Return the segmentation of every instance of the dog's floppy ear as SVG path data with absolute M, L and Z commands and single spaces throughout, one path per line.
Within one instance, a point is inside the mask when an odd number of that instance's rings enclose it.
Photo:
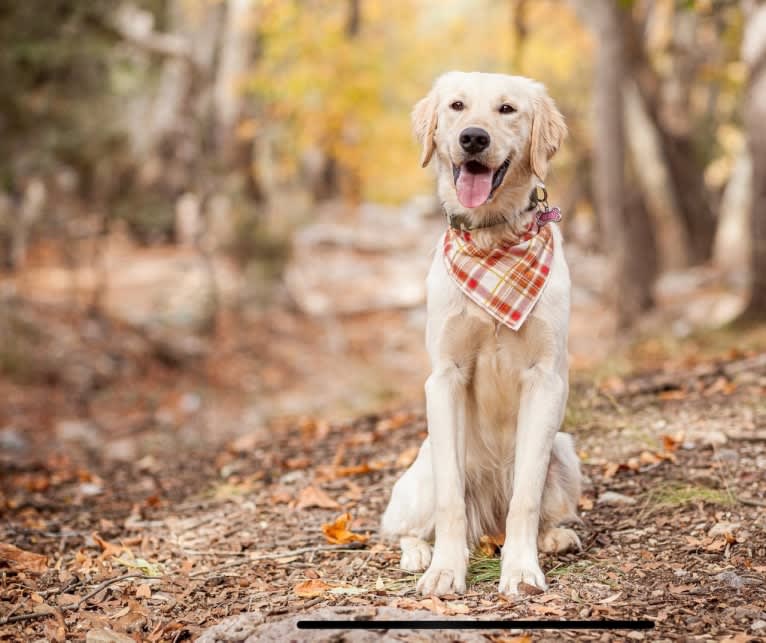
M 545 179 L 550 159 L 554 156 L 567 134 L 567 128 L 562 115 L 557 108 L 554 102 L 543 90 L 533 104 L 533 121 L 531 130 L 530 163 L 531 170 L 541 181 Z
M 418 102 L 415 106 L 412 113 L 412 122 L 415 135 L 422 147 L 421 164 L 423 168 L 427 166 L 435 150 L 435 134 L 437 126 L 437 96 L 435 90 L 431 90 L 429 94 Z

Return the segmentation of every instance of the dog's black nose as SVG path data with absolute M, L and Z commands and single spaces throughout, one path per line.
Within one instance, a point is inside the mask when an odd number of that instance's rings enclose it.
M 486 130 L 476 127 L 470 127 L 462 131 L 459 138 L 460 145 L 467 153 L 475 154 L 484 150 L 490 145 L 490 136 Z

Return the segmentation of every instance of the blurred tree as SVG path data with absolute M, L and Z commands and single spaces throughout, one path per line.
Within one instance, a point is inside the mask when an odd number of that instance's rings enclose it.
M 639 194 L 629 189 L 626 179 L 626 156 L 623 87 L 627 68 L 626 53 L 623 45 L 621 24 L 624 19 L 625 10 L 612 0 L 593 0 L 583 5 L 584 13 L 592 25 L 597 42 L 594 96 L 594 120 L 597 125 L 593 143 L 594 153 L 593 174 L 595 205 L 601 228 L 602 245 L 609 255 L 613 264 L 614 292 L 619 327 L 632 326 L 639 313 L 652 306 L 652 291 L 656 262 L 655 251 L 648 215 Z
M 766 130 L 763 125 L 766 121 L 766 3 L 761 0 L 743 0 L 743 7 L 746 17 L 746 28 L 742 45 L 742 57 L 748 68 L 748 78 L 744 109 L 744 113 L 748 142 L 753 167 L 751 210 L 751 292 L 748 306 L 744 314 L 747 319 L 766 320 Z
M 670 79 L 663 79 L 652 64 L 646 49 L 647 20 L 652 13 L 637 6 L 621 12 L 621 29 L 627 49 L 630 68 L 627 72 L 634 77 L 648 114 L 659 136 L 661 148 L 673 191 L 672 198 L 681 216 L 689 247 L 680 251 L 694 263 L 704 262 L 711 257 L 716 220 L 712 203 L 713 199 L 704 182 L 704 168 L 710 159 L 702 155 L 694 135 L 698 130 L 692 127 L 689 97 L 697 69 L 701 63 L 695 41 L 694 9 L 690 6 L 673 11 L 671 19 L 675 24 L 671 41 Z M 675 104 L 666 107 L 664 100 L 669 95 Z M 669 123 L 665 115 L 670 115 L 674 122 Z M 628 5 L 640 5 L 629 1 Z

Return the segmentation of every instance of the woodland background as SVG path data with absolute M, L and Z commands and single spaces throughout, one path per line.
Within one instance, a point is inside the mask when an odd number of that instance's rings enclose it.
M 78 637 L 95 628 L 153 640 L 193 637 L 225 616 L 257 607 L 268 621 L 327 601 L 363 601 L 358 592 L 394 592 L 376 570 L 395 566 L 395 552 L 376 543 L 362 566 L 369 578 L 348 590 L 343 554 L 319 547 L 321 579 L 301 558 L 331 511 L 351 508 L 371 534 L 389 489 L 423 435 L 422 384 L 428 374 L 423 342 L 425 273 L 443 222 L 430 172 L 420 169 L 408 114 L 441 72 L 456 69 L 522 74 L 543 81 L 566 118 L 570 133 L 546 181 L 552 203 L 559 206 L 573 280 L 573 313 L 570 340 L 573 388 L 565 427 L 576 435 L 591 484 L 582 505 L 594 525 L 620 523 L 645 542 L 633 508 L 598 499 L 613 489 L 659 507 L 653 546 L 621 555 L 620 570 L 570 565 L 572 588 L 614 582 L 598 574 L 626 573 L 623 599 L 581 594 L 589 609 L 642 615 L 654 601 L 677 601 L 661 619 L 684 633 L 714 625 L 695 616 L 713 600 L 680 575 L 689 546 L 707 556 L 714 595 L 735 576 L 742 581 L 731 604 L 714 618 L 721 635 L 766 627 L 746 576 L 765 572 L 751 561 L 766 554 L 753 512 L 766 488 L 763 446 L 766 325 L 766 3 L 756 0 L 115 0 L 0 0 L 0 511 L 7 517 L 0 541 L 47 558 L 24 564 L 1 547 L 0 624 L 13 636 Z M 535 614 L 583 616 L 581 603 L 534 598 Z M 678 511 L 701 524 L 697 545 L 674 545 Z M 395 609 L 427 609 L 438 614 L 488 613 L 477 599 L 460 608 L 397 602 Z M 220 556 L 262 561 L 247 573 L 221 571 Z M 593 528 L 589 542 L 597 558 L 614 546 Z M 293 564 L 271 569 L 273 552 L 293 546 Z M 411 592 L 413 583 L 398 578 L 396 592 Z M 321 580 L 315 593 L 294 586 Z M 527 609 L 500 602 L 511 615 Z M 178 540 L 193 531 L 196 545 Z

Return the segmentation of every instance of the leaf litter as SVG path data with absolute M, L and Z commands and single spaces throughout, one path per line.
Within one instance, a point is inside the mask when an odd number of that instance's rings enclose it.
M 336 424 L 314 417 L 275 426 L 272 442 L 238 440 L 236 447 L 202 448 L 174 458 L 128 462 L 115 467 L 84 458 L 49 456 L 14 463 L 2 481 L 4 520 L 0 525 L 0 567 L 4 573 L 0 604 L 0 635 L 15 640 L 82 640 L 90 631 L 106 631 L 135 640 L 170 641 L 194 638 L 229 615 L 258 611 L 268 623 L 323 607 L 422 610 L 447 618 L 651 618 L 658 627 L 647 639 L 700 636 L 724 639 L 748 631 L 753 636 L 766 617 L 766 540 L 763 508 L 753 503 L 766 495 L 766 440 L 750 439 L 766 419 L 763 377 L 735 386 L 685 387 L 683 399 L 664 399 L 625 380 L 617 401 L 621 410 L 617 421 L 614 402 L 602 396 L 589 406 L 588 432 L 571 427 L 586 458 L 583 468 L 588 478 L 580 503 L 583 525 L 574 526 L 583 540 L 584 552 L 540 558 L 551 589 L 508 598 L 497 593 L 502 535 L 487 535 L 471 559 L 468 592 L 461 596 L 421 597 L 414 590 L 418 575 L 400 570 L 397 543 L 380 540 L 377 526 L 394 481 L 416 454 L 425 430 L 425 418 L 418 408 Z M 722 432 L 737 458 L 717 459 L 720 447 L 704 440 L 705 433 Z M 607 492 L 637 499 L 638 505 L 596 503 Z M 104 492 L 86 497 L 79 490 L 85 479 L 99 480 Z M 244 492 L 212 496 L 208 490 L 224 483 Z M 487 632 L 488 640 L 514 640 L 497 632 Z M 577 640 L 598 640 L 598 636 L 582 632 Z M 639 427 L 646 435 L 637 441 L 631 427 Z M 559 640 L 574 639 L 564 631 Z

